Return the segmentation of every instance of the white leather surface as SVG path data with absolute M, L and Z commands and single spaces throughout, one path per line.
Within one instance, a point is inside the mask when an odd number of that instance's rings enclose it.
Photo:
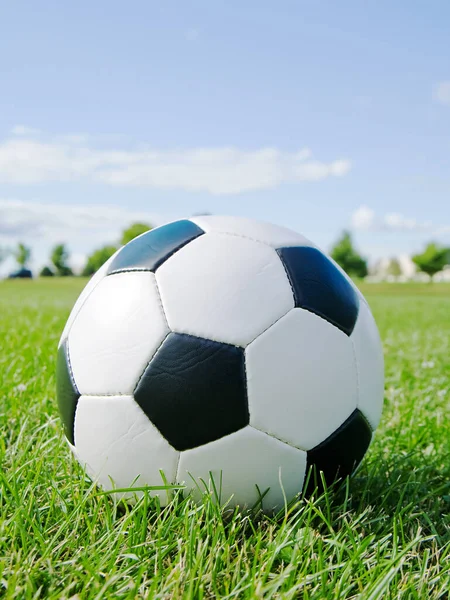
M 357 406 L 357 376 L 352 343 L 344 333 L 323 319 L 303 309 L 296 308 L 253 342 L 246 350 L 246 363 L 250 419 L 250 424 L 304 450 L 308 450 L 322 442 L 344 422 Z
M 75 381 L 81 394 L 105 395 L 110 394 L 131 394 L 134 390 L 141 374 L 167 334 L 168 330 L 161 306 L 154 275 L 149 272 L 130 272 L 106 276 L 97 286 L 87 299 L 75 320 L 69 334 L 69 355 Z
M 106 274 L 109 265 L 117 254 L 117 251 L 90 279 L 82 291 L 75 304 L 69 316 L 60 339 L 59 346 L 64 342 L 68 335 L 71 327 L 75 319 L 89 295 Z
M 300 234 L 287 228 L 272 224 L 243 217 L 223 216 L 213 215 L 211 216 L 204 216 L 192 217 L 190 220 L 197 224 L 206 232 L 226 233 L 238 236 L 241 236 L 265 243 L 275 248 L 294 246 L 314 246 L 312 242 Z
M 382 414 L 384 391 L 384 364 L 383 349 L 378 330 L 370 309 L 365 303 L 361 302 L 357 322 L 350 338 L 354 345 L 358 371 L 359 391 L 358 406 L 366 417 L 374 429 L 378 426 Z
M 239 237 L 213 233 L 199 237 L 180 250 L 157 270 L 156 277 L 168 322 L 172 330 L 240 346 L 246 345 L 294 306 L 293 294 L 283 266 L 275 250 L 263 244 Z
M 169 484 L 175 480 L 178 452 L 171 447 L 149 420 L 131 396 L 103 397 L 82 396 L 78 402 L 75 419 L 75 455 L 92 479 L 107 490 L 134 486 L 155 485 L 164 485 L 159 471 L 163 471 Z M 159 496 L 163 504 L 167 504 L 168 496 L 167 491 L 155 491 L 150 494 Z M 133 497 L 134 493 L 127 493 L 120 496 Z
M 256 484 L 262 494 L 269 487 L 270 489 L 263 502 L 263 509 L 283 508 L 284 502 L 283 492 L 280 482 L 280 478 L 288 501 L 301 491 L 306 468 L 306 454 L 248 426 L 240 431 L 198 448 L 181 452 L 177 478 L 179 483 L 183 482 L 190 488 L 195 499 L 199 499 L 206 490 L 201 478 L 207 484 L 212 493 L 210 472 L 217 490 L 221 487 L 220 502 L 225 503 L 233 496 L 230 504 L 251 507 L 259 500 Z

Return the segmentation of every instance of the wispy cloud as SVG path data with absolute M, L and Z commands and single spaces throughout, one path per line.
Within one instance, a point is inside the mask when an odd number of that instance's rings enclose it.
M 434 235 L 439 235 L 445 232 L 446 227 L 435 227 L 431 221 L 420 221 L 397 212 L 393 212 L 387 213 L 381 216 L 377 215 L 375 211 L 366 205 L 362 205 L 351 214 L 350 224 L 353 229 L 363 231 L 421 232 L 428 232 Z
M 442 81 L 438 83 L 434 86 L 433 93 L 433 99 L 437 102 L 441 104 L 450 106 L 450 80 Z
M 12 128 L 11 133 L 16 136 L 31 136 L 38 135 L 42 132 L 38 129 L 28 127 L 24 125 L 17 125 Z
M 428 231 L 432 230 L 432 222 L 428 220 L 426 221 L 418 221 L 414 218 L 408 217 L 400 213 L 387 213 L 384 217 L 383 221 L 386 228 L 396 231 Z
M 340 158 L 327 163 L 313 158 L 310 150 L 305 148 L 295 152 L 284 152 L 275 148 L 263 148 L 255 150 L 243 150 L 235 147 L 197 148 L 169 151 L 154 149 L 121 150 L 117 149 L 99 149 L 89 142 L 90 137 L 72 134 L 50 138 L 13 137 L 0 142 L 0 183 L 25 184 L 48 182 L 92 181 L 114 186 L 128 186 L 208 192 L 214 194 L 229 194 L 274 188 L 282 184 L 309 181 L 319 181 L 331 177 L 342 177 L 351 170 L 351 161 Z
M 367 206 L 363 205 L 356 210 L 354 212 L 351 217 L 351 224 L 352 228 L 359 230 L 369 230 L 373 227 L 375 220 L 375 212 Z
M 121 231 L 132 222 L 140 221 L 156 225 L 169 221 L 170 216 L 141 211 L 132 211 L 117 206 L 92 204 L 86 205 L 71 205 L 59 203 L 46 203 L 34 201 L 25 201 L 14 199 L 0 199 L 0 240 L 7 244 L 23 239 L 29 241 L 43 239 L 47 244 L 59 242 L 79 243 L 80 239 L 89 239 L 90 244 L 103 243 L 114 243 L 118 241 Z

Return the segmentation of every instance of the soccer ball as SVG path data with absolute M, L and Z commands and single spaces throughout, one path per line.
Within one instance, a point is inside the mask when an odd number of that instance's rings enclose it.
M 108 490 L 180 483 L 197 498 L 207 491 L 232 505 L 251 507 L 261 502 L 265 510 L 277 509 L 303 491 L 310 471 L 321 472 L 327 484 L 351 474 L 362 460 L 381 417 L 383 398 L 383 356 L 378 330 L 366 301 L 344 272 L 304 236 L 281 227 L 237 217 L 202 216 L 173 222 L 139 236 L 118 251 L 89 282 L 73 308 L 59 344 L 57 374 L 57 396 L 65 434 L 76 457 L 95 481 Z M 170 494 L 163 489 L 150 491 L 165 505 Z

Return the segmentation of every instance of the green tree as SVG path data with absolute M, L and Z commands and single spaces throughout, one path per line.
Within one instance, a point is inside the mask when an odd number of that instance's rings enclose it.
M 134 223 L 122 232 L 121 243 L 123 246 L 138 236 L 152 229 L 151 225 L 143 223 Z
M 56 275 L 61 276 L 69 276 L 73 275 L 72 269 L 67 264 L 69 257 L 69 252 L 67 248 L 64 244 L 57 244 L 53 249 L 51 253 L 51 261 L 55 268 Z
M 116 252 L 117 248 L 111 245 L 107 245 L 94 251 L 88 258 L 87 262 L 82 272 L 82 276 L 90 276 L 97 272 L 100 267 Z
M 31 257 L 31 248 L 22 243 L 19 243 L 16 250 L 14 254 L 17 262 L 21 268 L 25 268 L 29 262 Z
M 362 278 L 366 277 L 368 273 L 367 262 L 354 248 L 350 232 L 344 231 L 332 249 L 331 256 L 341 267 L 350 276 Z
M 427 245 L 425 249 L 421 254 L 417 254 L 412 257 L 412 259 L 419 269 L 432 277 L 435 274 L 443 269 L 446 265 L 450 263 L 450 248 L 440 246 L 432 242 Z
M 388 266 L 386 271 L 387 275 L 398 276 L 400 276 L 402 273 L 401 267 L 399 261 L 395 258 L 391 258 Z
M 39 276 L 42 277 L 51 277 L 55 275 L 53 271 L 47 266 L 44 266 L 40 272 Z

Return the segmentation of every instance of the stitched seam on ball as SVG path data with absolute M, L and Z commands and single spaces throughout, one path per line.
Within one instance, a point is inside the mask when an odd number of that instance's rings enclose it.
M 98 394 L 81 394 L 83 398 L 84 397 L 89 397 L 87 398 L 93 397 L 97 398 L 110 397 L 128 397 L 132 398 L 134 394 L 130 393 L 100 393 Z
M 181 330 L 177 328 L 171 330 L 171 333 L 182 335 L 186 335 L 197 339 L 209 341 L 221 344 L 222 345 L 230 346 L 242 349 L 246 348 L 250 342 L 248 344 L 242 345 L 227 341 L 220 340 L 214 338 L 208 334 L 204 335 L 200 335 L 197 333 L 192 333 L 186 330 Z
M 292 312 L 292 311 L 296 310 L 296 306 L 293 306 L 285 313 L 279 317 L 274 321 L 260 333 L 247 344 L 246 348 L 247 348 L 261 336 L 266 332 L 278 322 Z
M 370 429 L 372 433 L 372 439 L 373 437 L 373 433 L 374 435 L 375 431 L 373 427 L 368 419 L 364 413 L 361 409 L 358 409 L 361 415 Z
M 175 479 L 174 483 L 177 484 L 178 482 L 179 474 L 179 470 L 181 458 L 181 451 L 178 451 L 177 464 L 176 463 Z
M 290 286 L 292 292 L 294 304 L 294 308 L 296 304 L 296 295 L 292 279 L 290 274 L 286 266 L 279 253 L 279 252 L 276 251 L 277 256 L 282 266 Z
M 288 280 L 290 285 L 294 300 L 294 308 L 300 308 L 307 311 L 312 314 L 313 314 L 329 323 L 335 327 L 345 335 L 349 337 L 354 330 L 355 324 L 349 334 L 343 330 L 342 326 L 330 318 L 328 318 L 312 310 L 307 307 L 300 305 L 295 307 L 297 299 L 296 295 L 291 277 L 291 276 L 284 263 L 280 257 L 277 253 L 279 259 L 282 264 Z
M 348 338 L 350 338 L 351 335 L 354 329 L 354 326 L 350 333 L 348 333 L 336 322 L 332 319 L 324 316 L 304 306 L 298 306 L 300 307 L 295 307 L 304 310 L 330 324 Z
M 284 243 L 273 245 L 269 242 L 264 241 L 242 234 L 232 232 L 220 231 L 210 231 L 206 233 L 215 234 L 226 235 L 250 240 L 268 247 L 276 251 L 278 248 L 289 247 L 314 247 L 314 246 L 302 244 L 300 241 L 294 244 L 292 243 Z
M 131 272 L 129 273 L 138 272 L 147 272 L 155 274 L 153 270 L 149 268 L 125 268 L 123 269 L 118 269 L 113 271 L 108 274 L 108 276 L 111 276 L 117 274 Z
M 224 235 L 229 236 L 236 237 L 252 241 L 270 248 L 274 251 L 274 248 L 270 243 L 262 241 L 252 237 L 241 234 L 233 233 L 234 232 L 218 231 L 211 231 L 210 234 Z
M 80 392 L 76 383 L 74 375 L 70 358 L 68 339 L 64 342 L 64 349 L 70 376 L 72 384 L 79 396 L 81 396 Z M 76 416 L 79 398 L 75 402 L 75 408 L 73 416 L 72 432 L 72 436 L 75 446 L 75 426 Z
M 171 332 L 166 313 L 165 312 L 157 280 L 155 274 L 154 279 L 154 284 L 159 306 L 161 310 L 165 323 L 167 327 L 168 331 L 158 347 L 148 361 L 145 366 L 134 388 L 133 394 L 139 386 L 150 364 L 154 358 L 161 347 L 172 332 Z
M 144 369 L 137 382 L 134 388 L 133 393 L 134 394 L 139 386 L 150 364 L 153 360 L 169 336 L 171 335 L 172 331 L 169 330 L 165 337 L 164 338 L 161 342 L 159 346 L 146 364 Z
M 244 350 L 243 355 L 243 367 L 244 373 L 246 404 L 247 408 L 248 424 L 250 421 L 250 406 L 249 401 L 248 378 L 246 360 L 246 353 Z
M 361 391 L 360 386 L 360 374 L 356 354 L 356 348 L 352 337 L 349 338 L 352 344 L 352 348 L 355 366 L 356 371 L 357 393 L 357 403 L 356 405 L 363 418 L 364 418 L 372 433 L 372 438 L 375 431 L 375 429 L 370 421 L 364 412 L 360 404 L 360 395 Z
M 71 362 L 69 349 L 68 340 L 66 340 L 65 345 L 65 352 L 69 369 L 69 373 L 71 378 L 71 381 L 77 393 L 81 395 L 75 380 L 74 373 L 73 371 Z
M 257 427 L 253 425 L 249 425 L 255 430 L 265 434 L 274 439 L 290 447 L 304 452 L 307 453 L 308 451 L 301 447 L 285 440 L 271 433 L 264 430 L 262 430 Z
M 360 405 L 360 379 L 358 365 L 356 355 L 356 350 L 354 342 L 352 338 L 351 337 L 349 338 L 351 343 L 353 360 L 356 372 L 356 380 L 357 394 L 357 398 L 356 407 L 360 410 L 361 410 Z
M 162 298 L 156 277 L 155 275 L 154 283 L 158 300 L 160 308 L 161 308 L 162 314 L 168 329 L 170 330 L 170 328 L 167 317 L 162 300 Z

